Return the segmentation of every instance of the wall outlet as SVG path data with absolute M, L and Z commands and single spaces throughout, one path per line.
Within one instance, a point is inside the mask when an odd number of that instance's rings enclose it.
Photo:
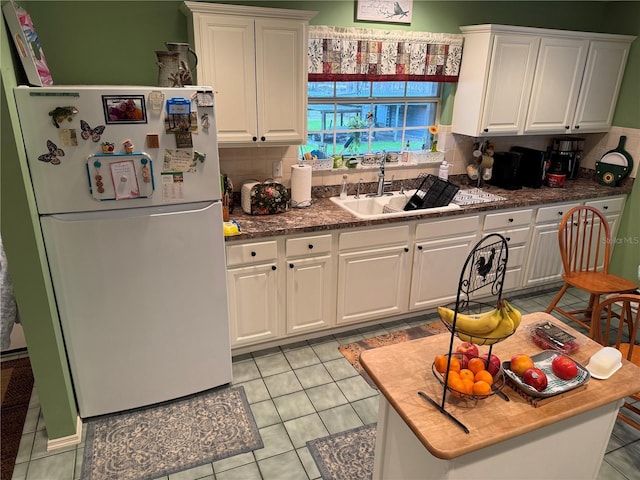
M 272 164 L 272 176 L 275 177 L 282 177 L 282 160 L 278 160 L 280 161 L 274 161 Z

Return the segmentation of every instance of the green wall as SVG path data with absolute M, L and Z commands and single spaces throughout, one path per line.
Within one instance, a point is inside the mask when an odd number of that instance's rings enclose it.
M 73 84 L 110 84 L 155 85 L 157 76 L 155 50 L 165 50 L 164 42 L 187 42 L 187 18 L 179 11 L 180 1 L 19 1 L 31 14 L 56 85 Z M 51 300 L 51 287 L 43 255 L 42 241 L 31 192 L 28 188 L 28 174 L 20 138 L 16 136 L 14 110 L 10 88 L 25 79 L 20 66 L 15 67 L 9 62 L 13 48 L 3 27 L 1 41 L 2 49 L 2 227 L 28 343 L 49 436 L 55 438 L 72 434 L 75 427 L 75 408 L 55 308 Z M 355 0 L 335 1 L 226 1 L 218 2 L 310 10 L 320 12 L 310 23 L 388 29 L 406 29 L 459 34 L 458 25 L 493 23 L 635 35 L 640 34 L 640 2 L 541 2 L 535 1 L 501 2 L 474 1 L 470 2 L 430 1 L 415 0 L 412 26 L 355 22 Z M 640 41 L 635 41 L 632 47 L 614 121 L 617 126 L 640 128 Z M 635 280 L 640 249 L 634 244 L 616 246 L 614 261 L 615 271 Z M 639 239 L 638 224 L 627 207 L 621 223 L 619 238 Z M 640 188 L 637 183 L 627 204 L 640 205 Z M 448 95 L 443 110 L 445 118 L 450 115 L 452 95 Z

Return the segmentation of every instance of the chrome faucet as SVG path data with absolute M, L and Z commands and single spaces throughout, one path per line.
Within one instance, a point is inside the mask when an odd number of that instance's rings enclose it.
M 360 178 L 358 182 L 357 187 L 356 193 L 354 198 L 359 199 L 360 197 L 360 192 L 364 182 L 362 178 Z
M 380 168 L 378 172 L 378 179 L 377 192 L 374 194 L 368 194 L 367 197 L 380 197 L 386 195 L 391 195 L 391 193 L 385 193 L 384 190 L 385 186 L 391 186 L 392 182 L 385 182 L 385 167 L 386 155 L 383 155 L 381 161 Z

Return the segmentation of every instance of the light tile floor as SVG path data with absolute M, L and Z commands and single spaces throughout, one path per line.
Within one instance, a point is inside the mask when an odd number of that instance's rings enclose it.
M 370 387 L 341 354 L 338 345 L 436 320 L 433 314 L 408 321 L 385 323 L 372 327 L 238 356 L 233 359 L 233 385 L 243 385 L 264 442 L 264 448 L 170 475 L 162 480 L 258 480 L 312 480 L 321 477 L 306 446 L 307 441 L 375 422 L 377 418 L 378 392 Z M 12 480 L 79 480 L 84 444 L 46 453 L 46 433 L 37 393 L 34 389 Z M 598 478 L 602 480 L 640 480 L 640 432 L 619 421 L 615 425 Z M 540 294 L 517 296 L 509 299 L 524 313 L 544 311 L 556 290 Z M 565 294 L 565 304 L 584 302 L 584 297 Z

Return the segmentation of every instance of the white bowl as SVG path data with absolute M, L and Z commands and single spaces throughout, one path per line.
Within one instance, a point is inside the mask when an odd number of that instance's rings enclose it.
M 586 367 L 589 371 L 592 377 L 598 379 L 606 379 L 622 367 L 622 355 L 620 351 L 612 347 L 604 347 L 591 357 L 589 363 Z

